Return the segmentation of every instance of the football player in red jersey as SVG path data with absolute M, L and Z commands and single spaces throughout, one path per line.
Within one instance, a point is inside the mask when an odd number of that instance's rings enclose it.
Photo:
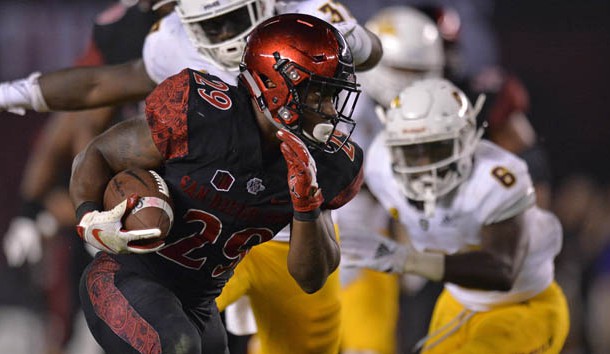
M 357 23 L 346 8 L 336 1 L 312 0 L 297 2 L 277 2 L 273 0 L 229 0 L 221 2 L 210 2 L 206 0 L 178 0 L 176 4 L 177 10 L 162 19 L 147 38 L 142 60 L 137 60 L 121 65 L 82 69 L 69 69 L 41 76 L 41 93 L 51 108 L 73 109 L 118 102 L 143 97 L 153 89 L 155 84 L 187 67 L 200 69 L 212 73 L 228 83 L 235 84 L 245 36 L 249 31 L 235 33 L 233 38 L 220 42 L 215 41 L 216 31 L 200 33 L 207 21 L 216 22 L 223 18 L 223 31 L 238 25 L 244 11 L 249 14 L 251 24 L 255 24 L 274 13 L 308 13 L 332 23 L 344 34 L 352 52 L 356 70 L 364 70 L 376 64 L 381 54 L 380 44 L 376 37 Z M 338 271 L 331 277 L 322 290 L 313 296 L 305 295 L 291 278 L 286 266 L 286 259 L 288 252 L 289 232 L 285 229 L 270 242 L 254 250 L 245 262 L 240 263 L 235 276 L 225 287 L 217 302 L 221 310 L 243 295 L 249 295 L 255 317 L 266 323 L 274 323 L 273 327 L 266 327 L 257 321 L 261 351 L 267 353 L 281 353 L 298 347 L 305 353 L 336 353 L 339 345 L 340 313 Z M 0 83 L 0 109 L 20 107 L 20 103 L 12 102 L 25 80 L 12 83 Z M 251 333 L 256 329 L 230 327 L 229 324 L 243 322 L 231 315 L 243 316 L 244 311 L 234 311 L 235 307 L 228 307 L 227 312 L 227 327 L 235 333 Z M 261 271 L 257 258 L 265 259 L 265 270 Z M 17 98 L 38 97 L 33 91 Z M 37 84 L 24 87 L 37 88 Z
M 257 27 L 249 37 L 242 62 L 238 86 L 231 86 L 212 75 L 187 69 L 163 82 L 146 100 L 147 123 L 137 119 L 120 123 L 95 139 L 75 160 L 70 186 L 71 199 L 76 207 L 79 233 L 85 241 L 102 249 L 83 274 L 80 290 L 88 324 L 98 342 L 110 353 L 181 353 L 226 353 L 226 339 L 214 300 L 232 274 L 235 267 L 252 246 L 267 241 L 284 226 L 291 224 L 291 234 L 288 269 L 297 284 L 307 293 L 317 292 L 339 264 L 339 251 L 330 217 L 330 209 L 338 208 L 354 196 L 361 184 L 362 150 L 348 139 L 355 124 L 350 117 L 360 92 L 355 80 L 352 56 L 344 37 L 328 23 L 308 15 L 288 14 L 270 18 Z M 157 170 L 168 183 L 175 205 L 175 223 L 163 247 L 134 247 L 133 240 L 159 236 L 157 229 L 136 232 L 121 230 L 121 218 L 133 205 L 133 199 L 127 200 L 111 211 L 101 211 L 101 198 L 107 182 L 118 171 L 134 166 Z
M 245 12 L 250 14 L 250 24 L 255 24 L 274 13 L 308 13 L 332 23 L 344 34 L 352 52 L 356 70 L 364 70 L 376 64 L 381 54 L 381 48 L 375 36 L 358 24 L 346 8 L 336 1 L 312 0 L 297 2 L 277 2 L 273 0 L 229 0 L 221 2 L 210 2 L 206 0 L 180 0 L 176 2 L 177 10 L 162 19 L 147 38 L 142 60 L 136 60 L 127 64 L 85 69 L 70 69 L 41 76 L 42 94 L 51 108 L 58 108 L 57 104 L 69 104 L 63 109 L 75 109 L 86 105 L 122 101 L 142 97 L 153 89 L 155 84 L 187 67 L 196 68 L 212 73 L 228 83 L 235 84 L 243 47 L 240 43 L 248 32 L 236 32 L 233 38 L 220 42 L 214 41 L 215 33 L 200 33 L 204 23 L 224 21 L 223 30 L 232 28 Z M 236 270 L 235 275 L 223 290 L 223 294 L 216 301 L 221 310 L 243 295 L 248 295 L 257 321 L 261 353 L 282 353 L 297 348 L 305 353 L 336 353 L 339 345 L 340 315 L 338 272 L 333 273 L 322 290 L 313 296 L 303 293 L 291 277 L 286 266 L 288 252 L 289 230 L 283 230 L 273 241 L 255 249 Z M 242 311 L 234 311 L 237 307 L 228 307 L 227 312 L 227 327 L 235 333 L 251 333 L 257 329 L 229 327 L 231 323 L 241 323 Z M 0 109 L 15 108 L 15 102 L 6 106 L 6 99 L 15 96 L 3 94 L 2 87 L 7 88 L 6 83 L 0 83 Z M 8 88 L 23 88 L 21 80 Z M 265 259 L 264 271 L 257 259 Z M 346 145 L 344 151 L 354 154 Z M 274 323 L 267 328 L 263 323 Z M 10 89 L 3 92 L 16 93 Z M 252 187 L 258 184 L 253 180 Z M 83 80 L 90 83 L 82 85 Z

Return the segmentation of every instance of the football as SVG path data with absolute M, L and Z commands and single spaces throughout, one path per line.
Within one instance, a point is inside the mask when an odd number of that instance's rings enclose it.
M 173 204 L 169 194 L 168 188 L 164 180 L 154 171 L 134 168 L 122 171 L 114 176 L 107 185 L 104 195 L 103 201 L 105 210 L 110 210 L 133 194 L 137 194 L 140 198 L 136 207 L 123 218 L 123 227 L 127 230 L 137 230 L 155 228 L 161 229 L 161 236 L 157 238 L 138 241 L 131 241 L 130 245 L 135 246 L 139 245 L 149 247 L 153 247 L 163 243 L 171 228 L 173 221 Z

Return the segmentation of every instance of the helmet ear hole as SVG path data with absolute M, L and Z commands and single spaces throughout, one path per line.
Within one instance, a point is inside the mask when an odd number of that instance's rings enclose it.
M 270 89 L 276 88 L 277 86 L 270 78 L 263 74 L 259 74 L 260 79 L 262 83 L 263 83 L 265 88 Z
M 266 88 L 271 89 L 276 88 L 277 86 L 274 82 L 268 79 L 266 79 L 265 81 L 264 79 L 265 86 Z

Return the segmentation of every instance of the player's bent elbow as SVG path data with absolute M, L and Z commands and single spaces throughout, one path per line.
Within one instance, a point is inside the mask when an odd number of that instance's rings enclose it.
M 518 273 L 518 269 L 515 266 L 514 262 L 508 259 L 497 256 L 487 252 L 476 251 L 474 252 L 464 253 L 445 257 L 446 264 L 444 281 L 454 283 L 466 287 L 487 291 L 507 291 L 512 288 Z
M 327 275 L 321 275 L 322 272 L 316 272 L 309 270 L 297 269 L 293 269 L 289 268 L 289 272 L 293 278 L 297 283 L 302 290 L 308 294 L 312 294 L 316 292 L 321 289 L 324 285 L 327 279 Z
M 323 279 L 318 281 L 313 281 L 299 282 L 299 285 L 304 292 L 308 294 L 312 294 L 315 293 L 321 289 L 324 285 L 327 279 Z
M 511 290 L 513 286 L 516 279 L 516 275 L 513 268 L 511 264 L 500 263 L 496 268 L 495 274 L 487 280 L 485 290 L 502 291 L 507 291 Z
M 507 277 L 499 277 L 493 281 L 488 290 L 503 291 L 508 291 L 512 289 L 514 282 L 515 281 L 511 278 Z

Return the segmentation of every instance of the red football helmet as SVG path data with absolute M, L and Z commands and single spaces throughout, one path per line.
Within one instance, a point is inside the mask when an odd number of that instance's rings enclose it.
M 322 149 L 327 152 L 336 152 L 342 147 L 333 136 L 339 136 L 344 144 L 356 125 L 351 116 L 360 93 L 359 86 L 356 81 L 352 56 L 344 37 L 330 24 L 313 16 L 302 14 L 283 14 L 266 20 L 254 29 L 248 37 L 240 68 L 240 80 L 255 98 L 259 108 L 276 127 L 286 128 L 298 136 L 310 146 Z M 329 122 L 317 124 L 311 133 L 303 130 L 304 112 L 313 112 Z M 332 97 L 336 114 L 330 115 L 322 112 L 322 99 Z M 306 105 L 304 101 L 313 92 L 320 97 L 317 105 Z

